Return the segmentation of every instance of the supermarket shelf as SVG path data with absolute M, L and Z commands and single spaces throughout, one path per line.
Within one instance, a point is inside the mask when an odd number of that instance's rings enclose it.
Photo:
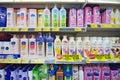
M 88 3 L 97 4 L 120 4 L 120 0 L 88 0 Z
M 39 31 L 44 32 L 82 32 L 86 31 L 86 28 L 37 28 L 39 27 L 35 28 L 9 28 L 5 27 L 7 28 L 0 28 L 0 32 L 41 32 Z

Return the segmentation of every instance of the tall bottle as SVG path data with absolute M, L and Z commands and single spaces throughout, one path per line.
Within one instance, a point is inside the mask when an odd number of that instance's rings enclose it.
M 53 58 L 54 57 L 53 46 L 54 39 L 51 37 L 51 33 L 50 32 L 48 38 L 46 38 L 46 57 L 49 58 Z
M 65 65 L 64 68 L 64 80 L 72 80 L 72 67 L 69 65 Z
M 76 50 L 77 54 L 82 56 L 83 54 L 83 41 L 82 43 L 81 37 L 77 37 L 76 46 Z
M 75 37 L 70 37 L 69 42 L 69 54 L 73 55 L 73 54 L 77 53 L 75 52 L 76 50 L 76 44 L 74 38 Z
M 60 27 L 66 27 L 66 9 L 62 6 L 60 10 Z
M 84 80 L 84 73 L 83 68 L 80 64 L 79 69 L 79 80 Z
M 72 80 L 79 80 L 79 74 L 78 65 L 73 65 L 72 68 Z
M 95 44 L 97 44 L 97 48 L 98 48 L 97 54 L 101 54 L 100 55 L 104 53 L 103 48 L 103 44 L 102 37 L 98 37 L 97 39 L 97 43 Z
M 115 16 L 114 9 L 112 9 L 111 16 L 111 24 L 115 24 Z
M 44 39 L 42 35 L 42 33 L 39 33 L 36 39 L 37 47 L 37 56 L 40 58 L 44 58 L 45 56 L 45 43 Z
M 28 40 L 26 36 L 27 35 L 23 35 L 23 38 L 20 39 L 20 53 L 22 57 L 28 57 Z
M 29 57 L 32 58 L 36 58 L 36 42 L 35 35 L 32 35 L 30 39 L 29 40 Z
M 56 5 L 55 5 L 53 9 L 52 10 L 52 27 L 58 27 L 59 26 L 58 23 L 59 15 L 59 11 Z
M 63 80 L 63 71 L 59 65 L 59 69 L 56 73 L 56 80 Z
M 62 55 L 68 54 L 69 51 L 68 46 L 68 40 L 66 35 L 64 35 L 62 41 Z
M 47 6 L 46 7 L 43 12 L 44 12 L 44 17 L 43 15 L 44 21 L 44 27 L 50 27 L 50 11 Z
M 119 9 L 116 9 L 115 12 L 115 24 L 120 24 L 120 19 L 119 21 L 120 16 L 120 12 Z
M 11 54 L 20 54 L 19 51 L 19 38 L 18 40 L 17 35 L 13 35 L 13 39 L 12 37 L 11 40 L 10 44 L 11 42 L 10 46 Z
M 59 35 L 56 35 L 56 40 L 55 38 L 54 44 L 55 56 L 58 60 L 59 59 L 62 57 L 61 54 L 61 43 L 62 43 L 59 37 Z

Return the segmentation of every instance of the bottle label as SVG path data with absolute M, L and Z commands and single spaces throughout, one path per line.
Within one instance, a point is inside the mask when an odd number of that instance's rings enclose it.
M 50 19 L 49 13 L 50 15 L 49 10 L 46 10 L 44 14 L 44 26 L 46 27 L 50 27 L 50 25 L 49 20 L 50 22 L 49 17 Z
M 78 44 L 77 47 L 77 54 L 78 54 L 82 55 L 83 51 L 82 44 L 82 42 L 78 42 L 80 43 L 76 43 Z
M 62 45 L 62 50 L 63 48 L 62 53 L 63 54 L 68 54 L 68 42 L 66 41 L 64 41 Z
M 36 54 L 34 52 L 35 47 L 35 43 L 36 42 L 32 41 L 30 43 L 30 50 L 31 50 L 30 54 L 32 55 Z
M 23 53 L 20 54 L 25 55 L 25 51 L 27 46 L 25 41 L 24 41 L 22 42 L 21 43 L 21 50 L 22 48 L 21 52 Z
M 75 54 L 75 43 L 73 42 L 72 41 L 69 45 L 69 54 Z

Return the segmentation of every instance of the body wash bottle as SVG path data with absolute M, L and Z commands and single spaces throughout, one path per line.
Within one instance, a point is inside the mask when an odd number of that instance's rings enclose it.
M 69 42 L 69 53 L 70 55 L 74 55 L 76 50 L 76 44 L 74 38 L 75 37 L 70 37 Z
M 66 27 L 66 9 L 62 6 L 60 10 L 60 27 Z

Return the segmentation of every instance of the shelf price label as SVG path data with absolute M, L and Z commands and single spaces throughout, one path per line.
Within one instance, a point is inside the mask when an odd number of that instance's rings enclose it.
M 114 23 L 113 28 L 120 28 L 120 24 L 115 24 Z
M 96 24 L 91 24 L 91 26 L 90 24 L 91 28 L 98 28 L 98 25 Z
M 24 63 L 29 63 L 29 59 L 21 59 L 21 62 Z
M 11 31 L 11 28 L 4 28 L 4 31 Z
M 2 59 L 0 59 L 0 63 L 3 63 L 5 61 Z
M 11 28 L 11 31 L 19 31 L 19 29 L 17 28 Z
M 43 31 L 50 31 L 50 28 L 43 28 Z
M 112 25 L 113 24 L 101 24 L 101 28 L 113 28 Z
M 63 61 L 68 62 L 74 62 L 78 61 L 81 62 L 82 61 L 82 57 L 79 55 L 63 55 L 61 61 L 65 62 Z
M 28 28 L 21 28 L 20 32 L 21 31 L 28 31 Z
M 105 61 L 104 56 L 102 55 L 96 55 L 96 60 L 99 61 Z
M 52 28 L 52 31 L 59 31 L 59 28 Z
M 111 60 L 111 62 L 113 58 L 112 54 L 104 54 L 104 57 L 106 61 Z
M 0 26 L 0 31 L 2 31 L 2 28 Z
M 74 31 L 82 31 L 82 29 L 80 28 L 74 28 Z
M 34 32 L 35 31 L 41 31 L 41 29 L 42 28 L 39 27 L 35 28 Z

